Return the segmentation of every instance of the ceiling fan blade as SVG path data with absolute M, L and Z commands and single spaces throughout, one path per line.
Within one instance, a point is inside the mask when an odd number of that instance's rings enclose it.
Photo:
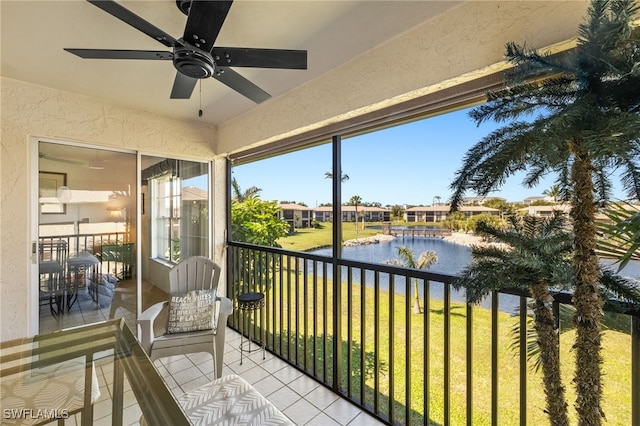
M 164 51 L 131 50 L 98 49 L 86 49 L 64 48 L 64 50 L 85 59 L 126 59 L 149 60 L 169 60 L 173 59 L 173 53 Z
M 184 34 L 183 40 L 206 52 L 211 52 L 215 41 L 225 20 L 233 1 L 234 0 L 219 1 L 193 0 L 190 7 Z
M 168 47 L 181 46 L 183 45 L 173 37 L 114 1 L 112 0 L 87 0 L 87 1 L 142 32 Z
M 39 154 L 39 158 L 46 159 L 52 161 L 68 164 L 82 166 L 86 164 L 82 161 L 69 159 L 56 157 L 53 157 L 47 154 L 40 152 Z
M 269 68 L 292 69 L 307 69 L 307 51 L 303 50 L 270 49 L 252 48 L 214 47 L 213 54 L 215 61 L 222 66 L 245 67 Z
M 230 68 L 224 67 L 217 67 L 215 71 L 221 71 L 214 73 L 213 77 L 239 93 L 257 103 L 260 103 L 272 97 L 266 92 Z
M 198 79 L 193 78 L 185 75 L 177 71 L 170 97 L 172 99 L 188 99 L 190 98 L 195 86 Z

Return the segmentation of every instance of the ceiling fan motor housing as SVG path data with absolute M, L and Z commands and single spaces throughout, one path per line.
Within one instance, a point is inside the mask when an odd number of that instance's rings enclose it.
M 191 46 L 176 46 L 174 49 L 173 63 L 176 69 L 183 74 L 189 77 L 199 79 L 209 78 L 213 75 L 215 68 L 215 63 L 211 54 Z
M 179 10 L 184 14 L 188 16 L 188 15 L 192 0 L 176 0 L 176 3 Z

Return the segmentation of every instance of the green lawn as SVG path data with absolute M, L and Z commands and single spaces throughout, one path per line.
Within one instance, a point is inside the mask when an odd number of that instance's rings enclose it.
M 351 377 L 351 394 L 359 400 L 362 373 L 365 378 L 365 405 L 373 406 L 376 393 L 381 413 L 389 410 L 390 378 L 393 374 L 394 419 L 401 424 L 407 424 L 404 407 L 407 378 L 405 348 L 410 346 L 410 362 L 411 424 L 423 424 L 425 412 L 424 395 L 425 386 L 424 359 L 425 324 L 428 331 L 429 372 L 429 423 L 441 425 L 444 421 L 444 362 L 445 318 L 442 301 L 431 300 L 427 314 L 405 314 L 405 296 L 380 291 L 377 301 L 372 289 L 355 284 L 349 289 L 344 281 L 342 287 L 342 339 L 343 370 L 341 374 L 342 389 L 346 392 L 347 376 Z M 332 369 L 334 335 L 332 317 L 334 298 L 331 281 L 294 271 L 287 273 L 285 268 L 281 277 L 277 273 L 266 300 L 277 302 L 274 310 L 272 304 L 266 308 L 270 346 L 274 335 L 282 339 L 282 348 L 278 343 L 275 349 L 310 373 L 330 383 L 335 379 Z M 631 388 L 631 340 L 628 334 L 608 330 L 603 335 L 605 385 L 603 402 L 608 424 L 615 425 L 631 424 Z M 471 359 L 473 383 L 473 425 L 489 425 L 491 421 L 491 310 L 473 307 L 473 354 Z M 499 379 L 498 388 L 499 424 L 518 424 L 519 407 L 519 358 L 509 347 L 511 341 L 510 330 L 517 319 L 501 312 L 498 318 L 498 357 Z M 466 304 L 452 303 L 450 316 L 450 424 L 463 424 L 466 420 L 466 369 L 469 362 L 466 356 Z M 530 372 L 527 381 L 527 415 L 529 424 L 548 424 L 543 411 L 544 399 L 539 373 Z M 574 333 L 570 331 L 561 334 L 563 376 L 573 422 L 575 418 L 573 407 L 574 393 L 571 386 L 574 364 L 571 348 Z M 376 354 L 374 339 L 377 335 L 379 349 Z M 365 299 L 364 312 L 360 306 L 361 297 Z M 360 365 L 364 347 L 364 368 Z M 347 353 L 353 355 L 349 367 Z M 327 311 L 326 324 L 321 314 Z M 348 338 L 349 328 L 353 337 Z
M 364 401 L 371 408 L 376 400 L 381 412 L 388 412 L 390 397 L 390 379 L 393 375 L 394 418 L 398 423 L 407 424 L 404 405 L 407 381 L 407 359 L 404 348 L 410 347 L 409 361 L 410 414 L 412 424 L 423 424 L 425 413 L 424 395 L 426 375 L 429 388 L 429 424 L 444 423 L 444 364 L 445 318 L 442 301 L 431 300 L 427 315 L 405 314 L 405 296 L 381 292 L 377 301 L 371 288 L 353 284 L 350 289 L 342 282 L 342 322 L 341 343 L 344 369 L 341 373 L 341 388 L 359 401 L 361 393 L 361 376 L 365 376 Z M 270 337 L 281 336 L 283 344 L 275 349 L 313 375 L 330 383 L 335 379 L 332 369 L 334 333 L 332 329 L 333 301 L 332 281 L 305 274 L 302 267 L 287 273 L 285 267 L 281 277 L 278 272 L 273 278 L 276 284 L 267 298 L 277 301 L 276 309 L 268 308 Z M 466 420 L 466 370 L 470 360 L 472 367 L 473 415 L 472 424 L 477 425 L 491 425 L 491 311 L 478 307 L 473 307 L 472 359 L 466 357 L 466 305 L 453 303 L 451 307 L 450 324 L 450 424 L 464 424 Z M 628 334 L 608 329 L 603 335 L 604 409 L 608 425 L 625 425 L 631 423 L 631 339 Z M 520 398 L 519 357 L 509 346 L 512 340 L 510 330 L 518 319 L 501 312 L 498 318 L 498 424 L 518 424 Z M 278 241 L 287 250 L 304 251 L 332 245 L 332 223 L 323 223 L 321 228 L 298 229 L 295 233 Z M 544 411 L 544 397 L 540 374 L 530 369 L 527 379 L 527 424 L 548 424 Z M 573 406 L 575 395 L 571 381 L 574 371 L 574 356 L 571 349 L 575 334 L 572 330 L 561 333 L 562 370 L 572 424 L 577 420 Z M 379 230 L 359 228 L 357 235 L 354 223 L 345 223 L 343 230 L 343 241 L 378 234 Z M 429 372 L 424 373 L 425 329 L 428 334 Z M 374 339 L 377 335 L 379 349 L 376 354 Z M 347 377 L 351 377 L 351 387 L 347 390 Z M 364 311 L 358 302 L 363 298 Z M 321 314 L 327 312 L 326 323 Z M 364 367 L 360 362 L 364 355 Z
M 305 251 L 323 247 L 330 247 L 332 243 L 333 224 L 329 222 L 322 222 L 320 228 L 299 228 L 292 234 L 279 239 L 278 242 L 283 248 L 288 250 Z M 355 223 L 343 223 L 343 240 L 347 240 L 366 237 L 381 233 L 382 230 L 366 228 L 372 223 L 365 223 L 365 229 L 362 229 L 362 223 L 358 223 L 358 231 L 356 235 Z

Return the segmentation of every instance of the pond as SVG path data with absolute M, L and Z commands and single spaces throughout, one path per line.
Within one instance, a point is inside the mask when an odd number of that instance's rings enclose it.
M 471 249 L 466 246 L 449 242 L 439 238 L 411 237 L 398 237 L 392 241 L 373 244 L 349 247 L 343 247 L 343 258 L 361 262 L 384 264 L 389 260 L 398 259 L 398 248 L 405 246 L 412 250 L 417 259 L 422 252 L 430 250 L 435 251 L 439 257 L 437 263 L 431 267 L 429 271 L 450 275 L 457 275 L 472 261 Z M 499 301 L 500 310 L 511 313 L 515 312 L 520 300 L 516 296 L 501 295 Z M 620 274 L 635 279 L 640 279 L 640 262 L 630 262 Z M 431 297 L 437 299 L 443 299 L 443 285 L 438 283 L 432 283 L 431 292 Z M 396 294 L 405 294 L 405 286 L 404 279 L 394 285 Z M 381 280 L 380 285 L 382 290 L 389 290 L 389 285 L 387 274 L 381 274 Z M 317 255 L 331 256 L 331 248 L 324 248 L 310 252 Z M 452 291 L 452 300 L 461 302 L 465 300 L 463 293 Z M 373 272 L 367 272 L 366 281 L 368 286 L 372 286 L 373 280 Z M 354 274 L 354 282 L 360 282 L 359 274 Z M 490 301 L 480 303 L 484 307 L 490 307 Z M 420 298 L 424 297 L 420 288 Z M 611 260 L 602 262 L 612 264 Z
M 434 272 L 451 275 L 458 275 L 471 261 L 471 249 L 465 246 L 453 243 L 437 238 L 413 237 L 398 237 L 392 241 L 366 245 L 347 247 L 343 247 L 343 258 L 363 262 L 383 264 L 388 260 L 399 259 L 398 254 L 398 248 L 405 246 L 412 250 L 417 258 L 423 251 L 435 251 L 438 255 L 438 262 L 428 270 Z M 331 256 L 331 247 L 314 251 L 311 253 L 328 256 Z

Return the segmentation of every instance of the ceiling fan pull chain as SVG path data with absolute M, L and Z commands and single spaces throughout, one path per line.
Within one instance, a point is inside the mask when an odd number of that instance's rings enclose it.
M 199 82 L 199 86 L 200 102 L 200 106 L 198 114 L 201 118 L 203 114 L 202 107 L 202 81 L 200 78 Z

